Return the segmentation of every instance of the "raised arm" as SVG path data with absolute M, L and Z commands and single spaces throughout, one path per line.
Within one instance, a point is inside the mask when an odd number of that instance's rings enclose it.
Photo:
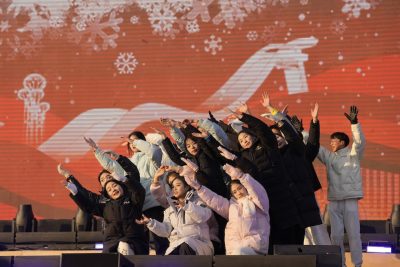
M 269 211 L 269 201 L 267 193 L 264 187 L 252 177 L 248 174 L 244 174 L 237 177 L 237 178 L 240 182 L 246 189 L 247 190 L 250 197 L 256 206 L 258 206 L 264 213 L 268 213 Z
M 140 150 L 142 152 L 148 157 L 154 161 L 157 167 L 158 167 L 161 165 L 162 153 L 161 148 L 156 145 L 154 145 L 146 141 L 139 139 L 137 139 L 132 142 L 134 146 Z

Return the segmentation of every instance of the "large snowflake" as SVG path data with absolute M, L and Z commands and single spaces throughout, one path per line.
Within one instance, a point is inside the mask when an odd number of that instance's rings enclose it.
M 135 57 L 132 52 L 128 52 L 130 53 L 119 53 L 119 55 L 115 61 L 114 64 L 120 74 L 132 74 L 133 72 L 136 68 L 139 63 Z
M 342 12 L 345 13 L 349 13 L 350 16 L 357 18 L 360 16 L 360 11 L 364 9 L 365 10 L 366 10 L 370 9 L 371 5 L 365 0 L 344 0 L 342 1 L 346 4 L 342 7 Z
M 91 50 L 97 51 L 106 50 L 110 47 L 114 49 L 117 45 L 116 40 L 118 37 L 118 33 L 120 30 L 119 24 L 123 22 L 123 18 L 116 18 L 116 12 L 114 11 L 107 16 L 99 16 L 94 18 L 90 21 L 85 21 L 86 24 L 82 24 L 72 25 L 71 29 L 70 38 L 74 40 L 77 44 L 81 43 L 84 36 L 89 36 L 83 43 L 83 45 Z M 108 33 L 112 31 L 111 35 Z
M 155 5 L 154 7 L 149 13 L 149 20 L 153 29 L 154 33 L 161 34 L 159 35 L 167 36 L 171 35 L 171 32 L 173 32 L 173 28 L 174 24 L 177 19 L 175 12 L 171 9 L 171 5 L 168 3 L 161 3 L 163 4 Z

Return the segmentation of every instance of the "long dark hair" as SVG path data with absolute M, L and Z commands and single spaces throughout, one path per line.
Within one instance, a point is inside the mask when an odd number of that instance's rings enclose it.
M 146 140 L 144 134 L 142 132 L 138 131 L 133 131 L 128 135 L 128 139 L 132 136 L 136 136 L 137 138 L 145 141 Z M 127 152 L 130 158 L 134 153 L 131 148 L 130 145 L 129 141 L 126 146 L 127 146 Z

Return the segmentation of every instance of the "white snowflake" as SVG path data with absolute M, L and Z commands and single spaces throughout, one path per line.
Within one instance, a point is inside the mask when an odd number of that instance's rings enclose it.
M 131 24 L 138 24 L 139 22 L 139 17 L 135 16 L 132 16 L 130 19 Z
M 193 21 L 188 21 L 186 25 L 186 29 L 188 33 L 195 33 L 200 31 L 200 28 L 198 22 L 197 24 L 197 19 Z
M 366 10 L 370 9 L 371 5 L 366 1 L 368 0 L 344 0 L 342 1 L 346 4 L 342 7 L 342 13 L 349 13 L 349 16 L 357 18 L 360 16 L 360 11 L 364 9 L 365 10 Z
M 274 6 L 278 4 L 279 3 L 283 6 L 288 6 L 289 4 L 289 0 L 267 0 L 267 2 L 269 5 L 273 5 Z
M 256 41 L 258 38 L 258 33 L 255 31 L 249 31 L 246 36 L 249 41 Z
M 211 15 L 210 17 L 208 6 L 211 5 L 214 0 L 193 0 L 193 7 L 191 11 L 190 12 L 186 14 L 186 16 L 188 20 L 193 20 L 200 16 L 202 21 L 205 22 L 209 22 L 211 18 Z
M 118 45 L 115 40 L 118 38 L 118 34 L 117 34 L 120 30 L 119 24 L 123 23 L 123 18 L 116 18 L 116 13 L 114 11 L 110 13 L 108 18 L 97 17 L 86 25 L 82 25 L 80 29 L 76 24 L 71 26 L 72 31 L 69 37 L 75 41 L 78 45 L 86 34 L 88 37 L 84 43 L 87 48 L 94 51 L 107 50 L 109 47 L 114 48 Z M 110 35 L 110 30 L 114 31 Z
M 165 4 L 155 5 L 151 12 L 149 14 L 149 20 L 153 29 L 154 33 L 158 33 L 160 35 L 165 36 L 169 36 L 174 35 L 173 32 L 174 32 L 173 25 L 177 19 L 174 12 L 171 8 L 171 4 L 163 3 Z
M 382 1 L 383 0 L 368 0 L 369 3 L 372 9 L 376 9 L 378 5 L 380 5 Z
M 193 5 L 193 1 L 191 0 L 167 0 L 168 3 L 172 5 L 171 6 L 175 12 L 180 13 L 186 12 L 192 9 Z
M 209 39 L 204 40 L 204 44 L 205 44 L 204 50 L 207 52 L 209 52 L 213 55 L 216 55 L 217 53 L 217 51 L 221 51 L 222 49 L 222 40 L 219 36 L 217 39 L 215 35 L 211 35 Z
M 115 66 L 120 74 L 132 74 L 133 72 L 136 68 L 139 63 L 131 51 L 127 53 L 120 53 L 114 63 Z
M 220 8 L 220 12 L 212 19 L 213 23 L 217 25 L 224 21 L 225 26 L 229 29 L 233 29 L 236 25 L 237 20 L 238 21 L 243 22 L 245 17 L 249 16 L 248 15 L 245 9 L 242 9 L 243 7 L 242 3 L 238 1 L 221 1 L 219 2 Z
M 307 5 L 309 2 L 309 0 L 300 0 L 300 4 L 303 5 Z
M 270 26 L 265 26 L 263 31 L 261 35 L 261 39 L 266 42 L 268 43 L 271 42 L 276 35 L 277 31 L 277 26 L 275 25 L 268 25 Z
M 342 35 L 345 31 L 347 28 L 347 27 L 343 20 L 335 20 L 331 22 L 330 27 L 331 32 L 338 35 Z

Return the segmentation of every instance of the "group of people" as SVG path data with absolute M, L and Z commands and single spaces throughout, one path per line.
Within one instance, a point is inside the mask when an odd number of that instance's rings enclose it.
M 161 130 L 154 129 L 155 133 L 145 136 L 142 132 L 134 131 L 124 141 L 128 152 L 126 156 L 103 150 L 91 138 L 85 138 L 103 169 L 97 177 L 102 188 L 99 193 L 91 192 L 83 187 L 70 171 L 59 165 L 57 171 L 66 178 L 62 182 L 70 192 L 70 196 L 82 210 L 105 219 L 104 252 L 117 252 L 128 254 L 149 254 L 149 232 L 153 237 L 156 253 L 160 255 L 259 255 L 272 254 L 274 244 L 303 244 L 306 232 L 312 235 L 312 244 L 323 245 L 335 244 L 341 246 L 344 260 L 343 244 L 344 226 L 348 234 L 354 266 L 361 266 L 362 260 L 358 210 L 358 200 L 363 197 L 360 169 L 360 160 L 366 142 L 357 119 L 358 109 L 353 105 L 345 116 L 350 121 L 353 140 L 351 147 L 349 138 L 344 132 L 336 132 L 331 135 L 330 151 L 319 144 L 320 130 L 318 116 L 319 107 L 317 103 L 312 110 L 309 132 L 305 132 L 301 120 L 273 107 L 268 94 L 264 92 L 261 102 L 268 112 L 264 116 L 273 121 L 271 126 L 251 114 L 246 104 L 241 104 L 237 110 L 232 112 L 230 123 L 216 120 L 212 114 L 206 119 L 177 121 L 165 118 L 159 119 L 162 125 L 169 128 L 171 139 Z M 314 192 L 322 188 L 313 166 L 315 158 L 319 159 L 327 168 L 329 211 L 331 226 L 330 238 L 321 218 Z

